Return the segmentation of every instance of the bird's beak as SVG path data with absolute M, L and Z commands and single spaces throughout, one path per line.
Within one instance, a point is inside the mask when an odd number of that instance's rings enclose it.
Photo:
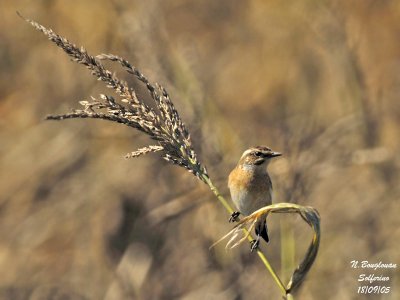
M 283 155 L 281 153 L 277 152 L 273 152 L 269 155 L 272 157 L 277 157 Z

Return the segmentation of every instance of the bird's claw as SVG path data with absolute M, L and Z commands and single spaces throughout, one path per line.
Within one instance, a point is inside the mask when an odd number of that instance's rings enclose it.
M 236 211 L 234 211 L 231 215 L 229 219 L 227 220 L 231 223 L 239 221 L 238 216 L 239 218 L 240 212 Z
M 259 239 L 255 239 L 257 240 L 252 240 L 250 243 L 251 249 L 250 247 L 251 252 L 253 252 L 258 249 L 259 245 Z

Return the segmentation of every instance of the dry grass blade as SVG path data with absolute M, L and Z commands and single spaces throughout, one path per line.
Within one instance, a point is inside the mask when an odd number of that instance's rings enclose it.
M 61 120 L 75 118 L 96 118 L 120 123 L 134 128 L 146 134 L 159 145 L 145 147 L 127 155 L 127 157 L 137 157 L 150 152 L 160 152 L 162 158 L 172 163 L 183 167 L 206 183 L 207 173 L 206 168 L 201 165 L 193 148 L 189 133 L 165 88 L 157 84 L 153 84 L 137 69 L 124 59 L 112 54 L 103 54 L 96 57 L 89 55 L 83 47 L 78 47 L 60 35 L 34 21 L 24 18 L 18 12 L 18 15 L 46 36 L 72 58 L 76 62 L 86 66 L 97 79 L 103 82 L 117 94 L 121 103 L 117 102 L 112 96 L 101 95 L 99 100 L 94 98 L 90 101 L 79 101 L 85 108 L 73 112 L 59 115 L 50 115 L 45 118 L 49 120 Z M 155 102 L 157 109 L 152 109 L 136 96 L 136 92 L 112 72 L 106 69 L 101 62 L 102 58 L 120 63 L 127 72 L 146 85 L 152 98 Z
M 287 293 L 291 293 L 294 289 L 299 287 L 314 262 L 318 252 L 320 241 L 320 218 L 317 210 L 311 207 L 307 207 L 291 203 L 278 203 L 261 208 L 250 215 L 240 220 L 238 224 L 229 232 L 218 241 L 212 245 L 212 247 L 224 240 L 230 237 L 226 247 L 231 249 L 237 246 L 246 240 L 248 235 L 255 223 L 263 216 L 273 213 L 293 213 L 300 214 L 301 218 L 314 230 L 313 238 L 303 259 L 293 273 L 291 278 L 286 288 Z M 244 233 L 242 237 L 239 238 L 241 230 L 248 228 Z

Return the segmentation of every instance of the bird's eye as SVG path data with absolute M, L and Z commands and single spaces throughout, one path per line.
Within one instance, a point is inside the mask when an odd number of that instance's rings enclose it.
M 255 156 L 260 157 L 262 156 L 262 153 L 257 151 L 257 152 L 254 153 Z

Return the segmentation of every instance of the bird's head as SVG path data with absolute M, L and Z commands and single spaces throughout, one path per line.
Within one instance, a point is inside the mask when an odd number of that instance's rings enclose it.
M 281 153 L 272 151 L 269 147 L 261 146 L 255 146 L 257 147 L 252 147 L 243 152 L 243 153 L 239 161 L 239 165 L 244 166 L 251 167 L 255 167 L 264 165 L 264 166 L 268 165 L 268 164 L 272 158 L 277 157 L 282 155 Z

